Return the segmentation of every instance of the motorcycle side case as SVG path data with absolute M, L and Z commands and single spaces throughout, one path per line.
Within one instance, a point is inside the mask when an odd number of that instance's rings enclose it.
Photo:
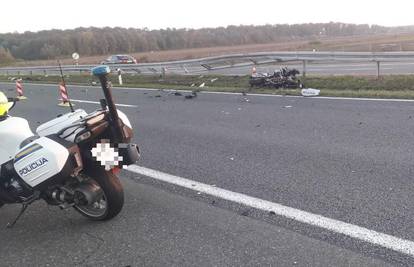
M 70 152 L 66 144 L 60 143 L 47 137 L 42 137 L 37 139 L 24 147 L 17 153 L 14 159 L 14 169 L 22 180 L 28 185 L 33 188 L 40 187 L 38 186 L 56 182 L 52 180 L 65 176 L 69 175 L 75 166 L 68 166 L 68 162 L 70 158 Z

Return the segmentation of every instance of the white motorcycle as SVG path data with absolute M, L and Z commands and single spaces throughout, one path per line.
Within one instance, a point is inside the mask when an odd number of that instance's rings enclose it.
M 137 145 L 132 143 L 133 131 L 129 120 L 125 114 L 116 109 L 111 90 L 111 85 L 107 78 L 111 70 L 106 66 L 99 66 L 91 70 L 93 74 L 98 77 L 101 83 L 105 98 L 101 100 L 101 109 L 89 114 L 80 109 L 71 112 L 60 116 L 39 126 L 36 130 L 36 134 L 32 133 L 26 120 L 22 118 L 8 116 L 0 121 L 0 205 L 22 203 L 22 209 L 14 221 L 7 225 L 12 228 L 29 205 L 38 200 L 42 199 L 51 205 L 56 205 L 64 209 L 73 207 L 81 214 L 93 220 L 108 220 L 116 216 L 122 209 L 124 202 L 123 188 L 116 174 L 124 166 L 135 163 L 139 158 L 139 150 Z M 12 99 L 15 105 L 18 99 Z

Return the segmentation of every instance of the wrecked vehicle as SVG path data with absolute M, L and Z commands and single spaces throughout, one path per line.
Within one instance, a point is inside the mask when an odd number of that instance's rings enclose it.
M 272 74 L 264 73 L 256 73 L 252 74 L 249 80 L 250 87 L 263 87 L 279 89 L 280 88 L 302 88 L 302 83 L 296 76 L 301 73 L 296 69 L 290 69 L 285 67 L 280 69 L 280 71 L 276 71 Z

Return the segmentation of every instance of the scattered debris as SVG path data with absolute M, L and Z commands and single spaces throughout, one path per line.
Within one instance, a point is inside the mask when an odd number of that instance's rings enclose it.
M 188 95 L 185 95 L 185 99 L 191 99 L 197 97 L 197 92 L 196 91 L 192 91 L 192 93 Z
M 283 107 L 285 108 L 292 108 L 292 106 L 288 105 L 286 106 Z
M 269 214 L 271 215 L 275 215 L 277 214 L 273 211 L 270 211 Z
M 155 97 L 160 98 L 161 96 L 162 95 L 158 94 L 153 97 Z
M 212 83 L 218 80 L 218 78 L 214 78 L 209 81 Z
M 241 109 L 243 108 L 238 108 L 239 111 L 243 110 Z
M 261 125 L 259 124 L 257 125 L 255 126 L 257 127 L 261 127 Z
M 180 92 L 176 92 L 178 91 L 174 92 L 174 95 L 177 96 L 182 96 L 182 93 Z
M 201 88 L 205 87 L 205 83 L 203 83 L 198 86 Z
M 197 192 L 197 195 L 201 195 L 201 192 Z
M 302 96 L 309 97 L 314 96 L 318 96 L 320 94 L 320 90 L 311 88 L 306 88 L 308 89 L 302 89 L 301 92 Z
M 234 161 L 234 157 L 230 157 L 230 160 Z

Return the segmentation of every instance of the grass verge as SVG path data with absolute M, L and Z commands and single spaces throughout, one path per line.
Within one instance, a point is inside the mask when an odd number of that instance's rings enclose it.
M 321 96 L 345 97 L 386 98 L 414 99 L 414 75 L 390 75 L 379 78 L 368 76 L 329 76 L 319 77 L 313 76 L 303 79 L 305 86 L 311 88 L 316 88 L 321 90 Z M 300 89 L 249 88 L 249 76 L 199 75 L 167 75 L 165 78 L 158 75 L 131 75 L 127 74 L 122 76 L 124 82 L 123 87 L 138 87 L 160 89 L 193 90 L 231 92 L 239 93 L 243 92 L 285 95 L 300 95 Z M 68 84 L 89 85 L 98 82 L 95 78 L 89 75 L 69 75 L 65 77 Z M 48 76 L 34 75 L 32 76 L 22 77 L 25 82 L 40 83 L 49 83 L 56 84 L 60 82 L 60 76 Z M 117 76 L 113 75 L 110 78 L 116 89 L 118 83 Z M 4 76 L 0 76 L 0 81 L 10 81 L 12 77 Z

